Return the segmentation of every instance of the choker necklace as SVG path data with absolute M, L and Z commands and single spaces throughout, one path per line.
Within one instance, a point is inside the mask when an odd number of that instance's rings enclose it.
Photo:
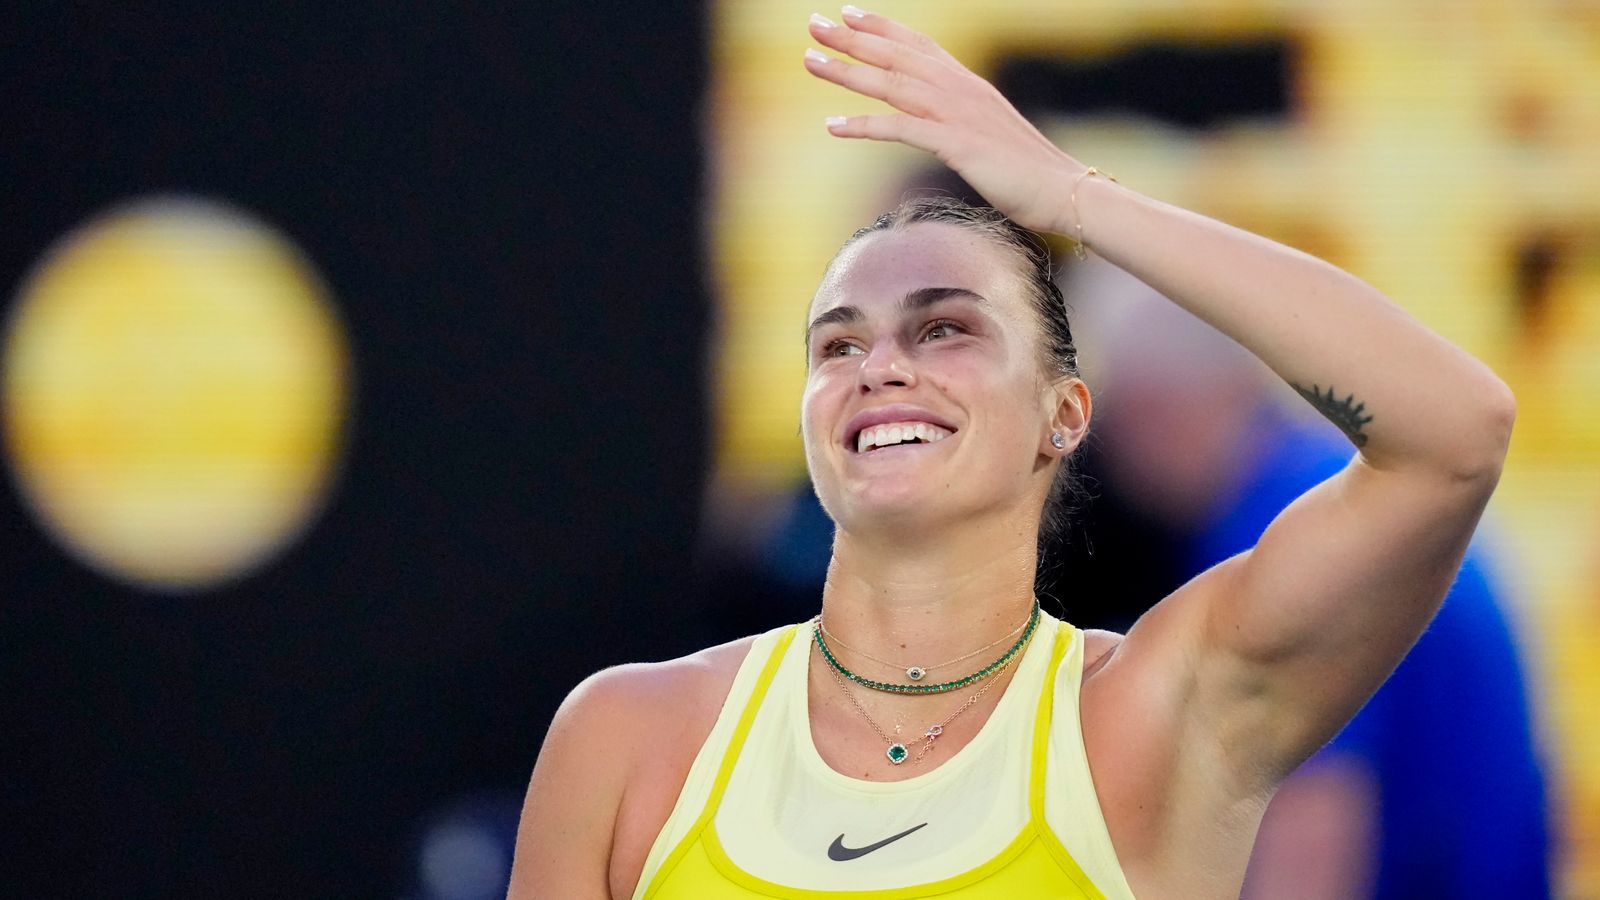
M 848 679 L 871 689 L 895 693 L 914 694 L 947 692 L 969 685 L 998 670 L 1013 658 L 1027 642 L 1037 625 L 1041 610 L 1036 597 L 1032 611 L 1021 636 L 1001 657 L 983 668 L 963 678 L 936 684 L 913 684 L 882 682 L 866 678 L 851 671 L 836 659 L 823 636 L 820 613 L 814 618 L 813 633 L 814 640 L 824 657 L 836 673 Z
M 986 651 L 1002 643 L 1020 632 L 1027 624 L 1026 620 L 1011 631 L 981 648 L 948 661 L 928 666 L 907 666 L 879 658 L 851 646 L 842 641 L 821 622 L 819 613 L 819 624 L 826 638 L 832 645 L 855 653 L 871 661 L 904 671 L 907 677 L 913 681 L 921 681 L 928 672 L 961 662 Z
M 890 738 L 871 717 L 855 696 L 837 670 L 829 670 L 854 707 L 882 739 L 889 745 L 884 754 L 892 765 L 900 765 L 910 757 L 909 746 L 922 745 L 914 757 L 913 762 L 920 762 L 933 747 L 936 740 L 950 723 L 982 698 L 995 683 L 1010 660 L 1007 660 L 988 680 L 984 685 L 941 722 L 930 726 L 921 737 L 907 744 Z

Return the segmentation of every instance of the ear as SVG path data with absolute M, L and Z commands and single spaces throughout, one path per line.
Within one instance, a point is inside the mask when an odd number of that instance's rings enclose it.
M 1051 384 L 1051 395 L 1054 399 L 1048 430 L 1042 439 L 1040 452 L 1044 455 L 1062 457 L 1070 455 L 1086 436 L 1092 413 L 1092 399 L 1086 384 L 1079 378 L 1066 375 Z M 1059 448 L 1054 445 L 1052 437 L 1055 433 L 1063 437 L 1063 446 Z

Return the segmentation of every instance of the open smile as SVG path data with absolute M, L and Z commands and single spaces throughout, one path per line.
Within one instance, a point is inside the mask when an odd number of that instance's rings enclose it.
M 932 411 L 919 405 L 904 403 L 895 403 L 859 412 L 850 419 L 839 438 L 845 449 L 853 455 L 880 453 L 893 448 L 925 447 L 941 442 L 958 432 L 957 426 Z
M 897 446 L 909 446 L 933 444 L 952 436 L 952 431 L 930 423 L 918 421 L 904 421 L 864 428 L 858 432 L 854 443 L 856 453 L 866 453 Z

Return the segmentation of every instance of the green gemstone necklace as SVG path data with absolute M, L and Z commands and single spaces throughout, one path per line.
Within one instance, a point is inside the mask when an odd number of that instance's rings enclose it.
M 997 671 L 1012 659 L 1024 646 L 1035 629 L 1040 617 L 1040 607 L 1036 597 L 1031 614 L 1022 635 L 1001 657 L 978 671 L 959 679 L 935 684 L 912 684 L 875 681 L 853 672 L 838 661 L 830 649 L 824 637 L 820 613 L 813 620 L 813 633 L 814 641 L 836 674 L 869 688 L 892 693 L 917 694 L 941 693 L 965 687 Z
M 902 670 L 911 681 L 921 682 L 929 672 L 963 662 L 1011 639 L 1027 626 L 1027 619 L 1009 632 L 986 645 L 956 658 L 932 665 L 904 665 L 880 658 L 847 644 L 829 629 L 819 618 L 819 624 L 825 637 L 832 647 L 850 651 L 868 660 L 893 668 Z
M 998 680 L 1005 667 L 1011 662 L 1008 658 L 982 687 L 969 697 L 953 712 L 940 723 L 929 726 L 923 736 L 911 742 L 909 746 L 922 745 L 916 754 L 914 761 L 919 763 L 933 747 L 936 740 L 953 720 L 979 701 Z M 894 740 L 885 733 L 866 711 L 837 670 L 833 669 L 831 673 L 854 707 L 882 739 L 889 744 L 885 754 L 892 765 L 900 765 L 910 757 L 910 751 L 907 743 Z

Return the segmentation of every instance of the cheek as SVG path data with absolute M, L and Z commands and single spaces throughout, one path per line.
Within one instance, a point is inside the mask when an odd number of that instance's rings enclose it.
M 1028 460 L 1032 459 L 1041 428 L 1048 420 L 1049 412 L 1043 409 L 1036 380 L 1028 373 L 997 373 L 991 370 L 964 381 L 966 398 L 979 434 L 993 452 Z
M 830 424 L 836 416 L 841 400 L 839 393 L 840 379 L 831 374 L 813 374 L 809 378 L 800 403 L 800 420 L 801 432 L 808 459 L 814 448 L 831 440 Z
M 800 412 L 803 427 L 809 428 L 812 421 L 818 417 L 820 410 L 826 403 L 828 383 L 828 376 L 812 374 L 808 379 L 800 399 Z

